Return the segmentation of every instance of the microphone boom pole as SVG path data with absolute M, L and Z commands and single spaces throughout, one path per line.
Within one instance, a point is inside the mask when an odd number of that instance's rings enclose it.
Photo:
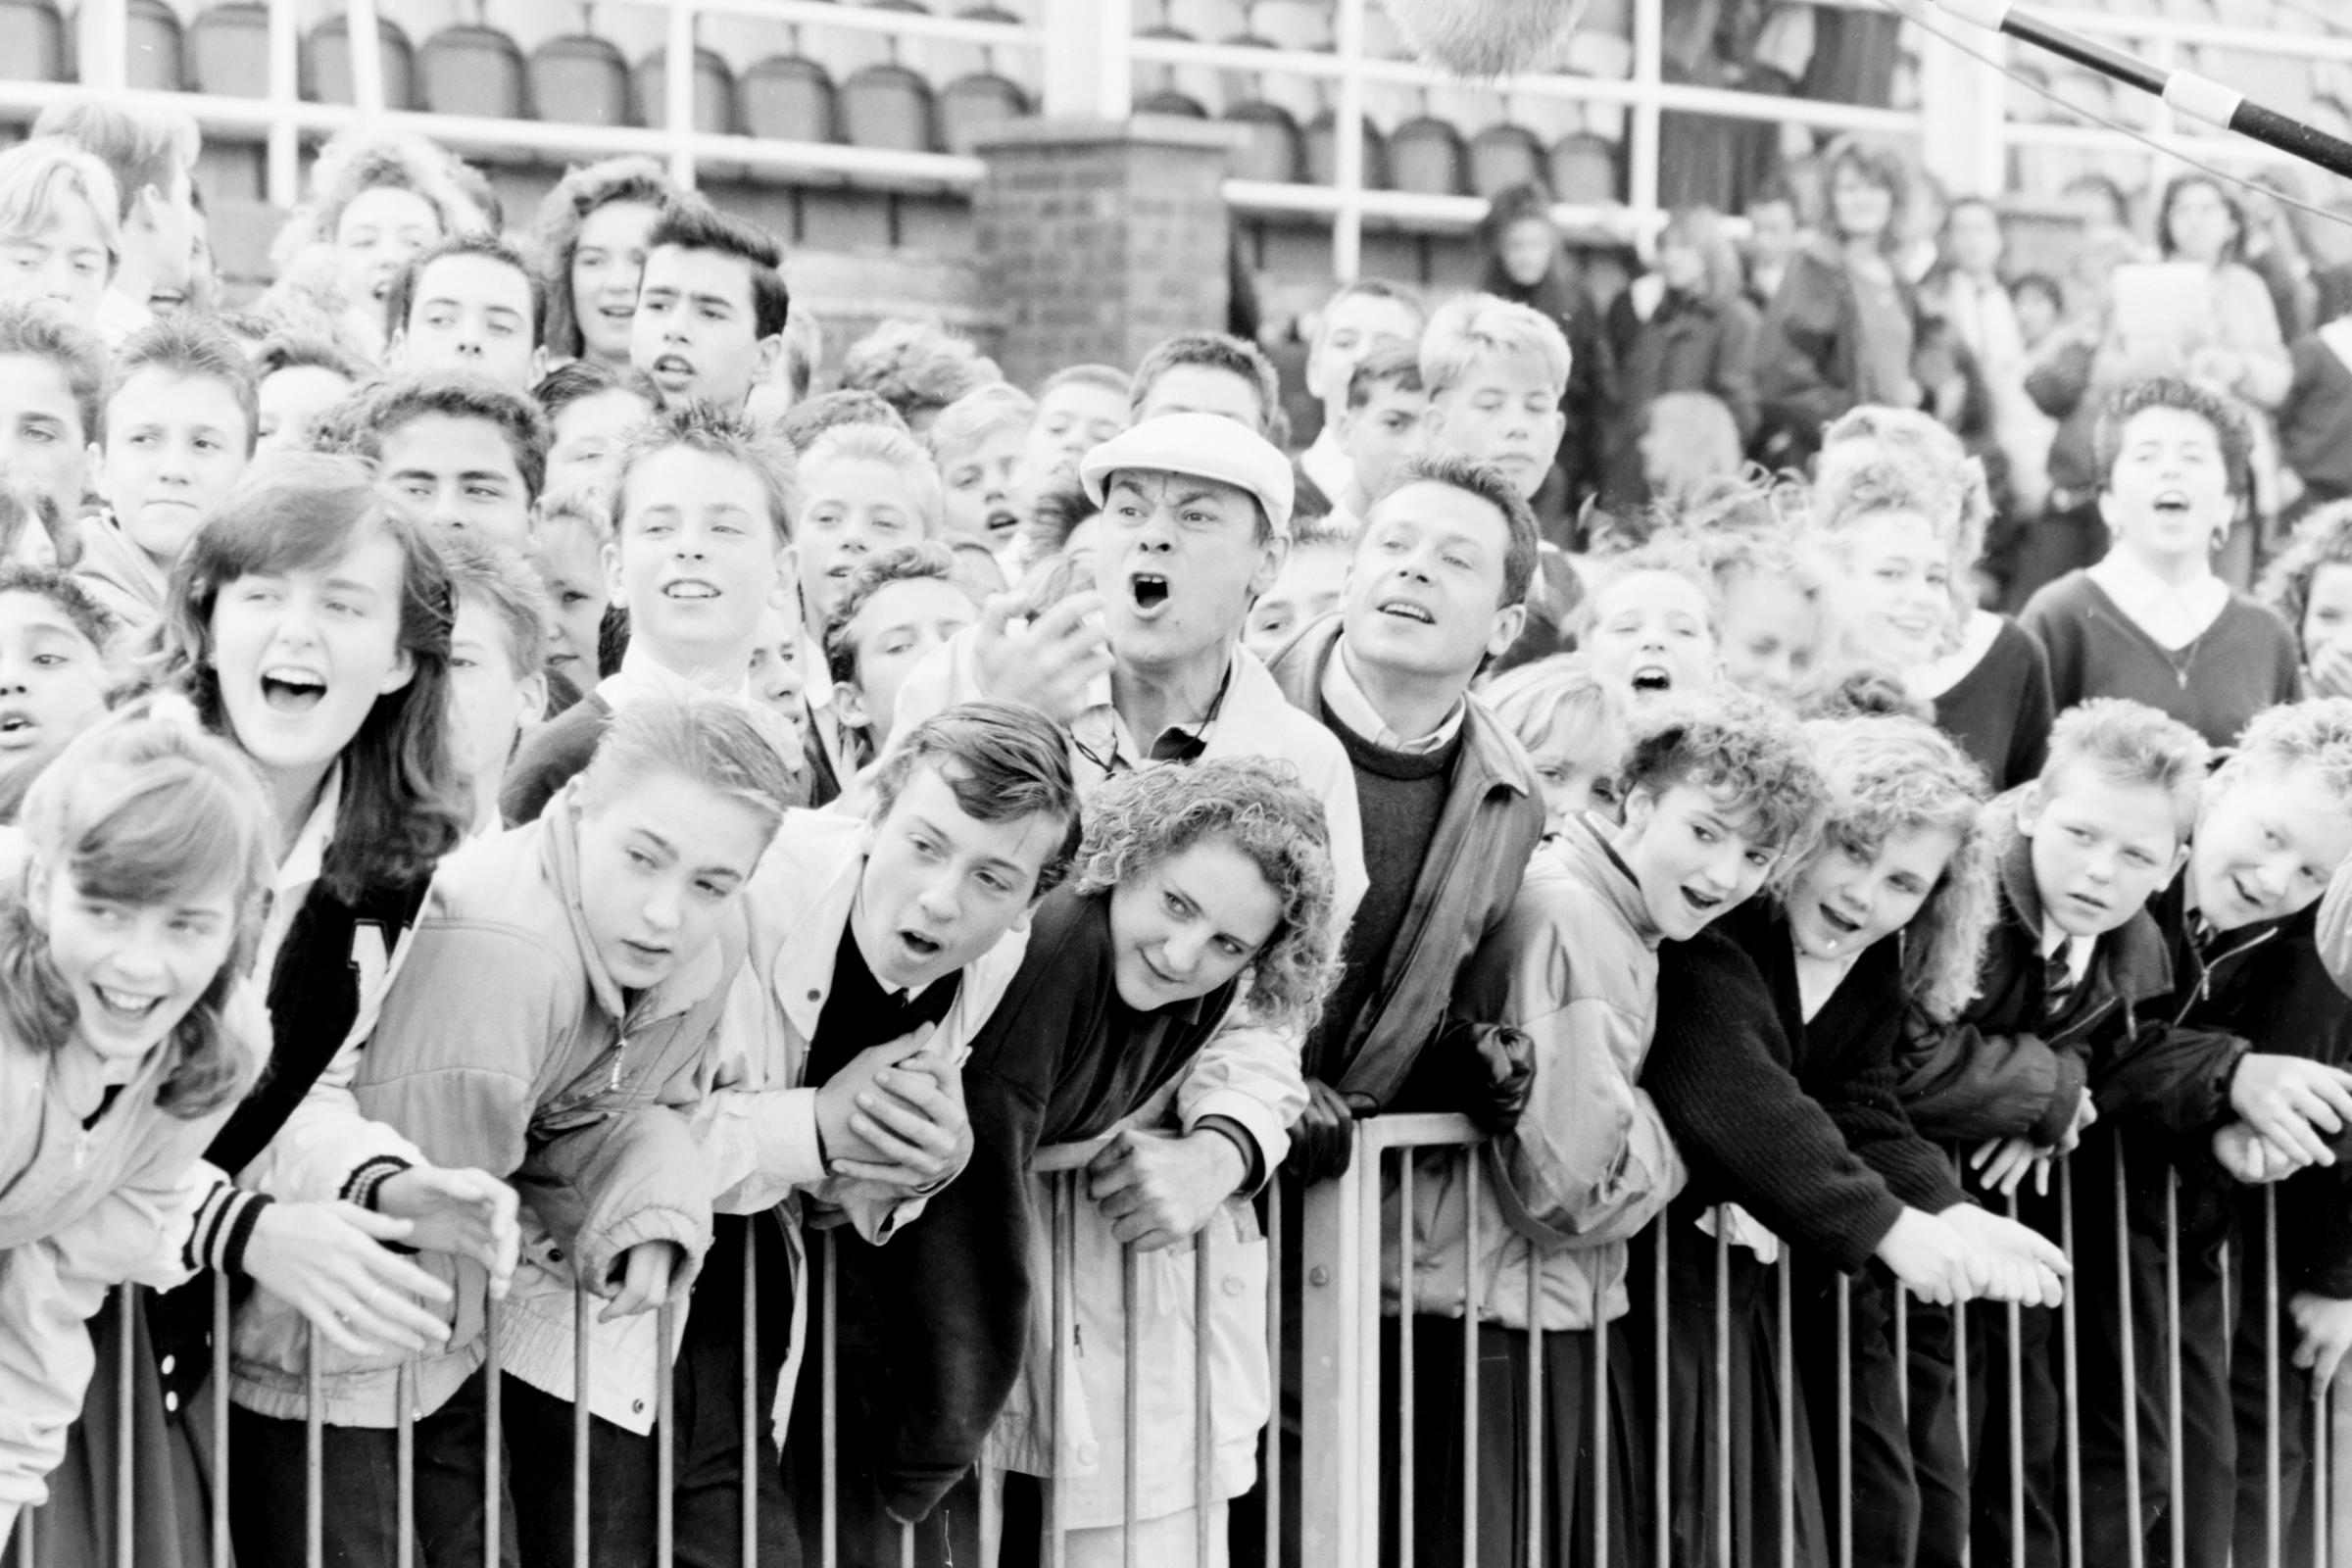
M 2048 22 L 2019 8 L 2012 0 L 1933 0 L 1939 8 L 1970 23 L 2025 41 L 2109 78 L 2158 98 L 2177 111 L 2216 126 L 2238 133 L 2338 175 L 2352 180 L 2352 143 L 2256 102 L 2213 79 L 2186 70 L 2161 70 L 2109 45 Z

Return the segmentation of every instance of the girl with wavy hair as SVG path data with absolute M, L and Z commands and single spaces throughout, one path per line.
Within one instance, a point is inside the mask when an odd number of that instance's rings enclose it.
M 529 238 L 530 251 L 550 286 L 545 340 L 550 363 L 582 358 L 624 370 L 629 365 L 634 313 L 651 232 L 678 189 L 650 157 L 619 157 L 570 169 L 540 205 Z

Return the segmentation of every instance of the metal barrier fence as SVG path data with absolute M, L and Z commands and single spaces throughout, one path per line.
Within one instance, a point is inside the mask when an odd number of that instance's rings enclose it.
M 1457 1116 L 1382 1117 L 1359 1124 L 1355 1158 L 1348 1174 L 1301 1194 L 1303 1224 L 1297 1241 L 1301 1358 L 1296 1367 L 1282 1368 L 1284 1298 L 1280 1283 L 1286 1239 L 1281 1201 L 1266 1202 L 1266 1237 L 1273 1265 L 1266 1301 L 1266 1343 L 1274 1350 L 1276 1389 L 1288 1384 L 1299 1393 L 1303 1462 L 1294 1473 L 1284 1460 L 1279 1398 L 1258 1483 L 1267 1498 L 1262 1548 L 1266 1564 L 1304 1562 L 1323 1568 L 1413 1567 L 1417 1508 L 1451 1492 L 1464 1500 L 1459 1550 L 1446 1561 L 1536 1564 L 1586 1559 L 1580 1544 L 1545 1541 L 1544 1499 L 1558 1482 L 1546 1479 L 1545 1446 L 1569 1441 L 1570 1435 L 1547 1431 L 1541 1393 L 1549 1354 L 1544 1324 L 1541 1272 L 1528 1268 L 1526 1363 L 1519 1395 L 1525 1417 L 1507 1477 L 1482 1472 L 1480 1428 L 1482 1360 L 1476 1325 L 1466 1323 L 1461 1337 L 1462 1450 L 1458 1472 L 1438 1475 L 1427 1455 L 1416 1452 L 1416 1336 L 1411 1321 L 1398 1321 L 1398 1299 L 1408 1316 L 1417 1264 L 1413 1222 L 1417 1182 L 1457 1175 L 1465 1197 L 1464 1301 L 1477 1301 L 1480 1228 L 1503 1222 L 1482 1196 L 1490 1179 L 1475 1132 Z M 1734 1503 L 1754 1504 L 1762 1497 L 1734 1498 L 1733 1423 L 1719 1418 L 1699 1435 L 1710 1450 L 1705 1484 L 1712 1491 L 1711 1540 L 1677 1552 L 1669 1523 L 1677 1506 L 1669 1443 L 1668 1240 L 1670 1217 L 1650 1225 L 1630 1244 L 1630 1273 L 1642 1271 L 1653 1296 L 1649 1374 L 1629 1390 L 1611 1369 L 1611 1335 L 1632 1332 L 1627 1325 L 1598 1321 L 1589 1337 L 1591 1354 L 1595 1389 L 1607 1391 L 1614 1378 L 1646 1428 L 1646 1494 L 1635 1497 L 1635 1520 L 1613 1518 L 1607 1475 L 1592 1476 L 1592 1506 L 1578 1528 L 1590 1535 L 1592 1562 L 1610 1562 L 1612 1533 L 1645 1525 L 1655 1535 L 1646 1557 L 1660 1568 L 1728 1568 L 1734 1563 L 1796 1562 L 1795 1531 L 1782 1528 L 1767 1551 L 1733 1538 Z M 2352 1453 L 2341 1440 L 2352 1431 L 2352 1406 L 2340 1379 L 2334 1395 L 2296 1412 L 2281 1408 L 2282 1369 L 2290 1349 L 2280 1342 L 2281 1305 L 2276 1190 L 2267 1189 L 2259 1206 L 2263 1262 L 2254 1300 L 2238 1303 L 2232 1311 L 2262 1311 L 2270 1324 L 2264 1349 L 2263 1497 L 2267 1500 L 2257 1559 L 2265 1564 L 2352 1562 L 2341 1513 L 2352 1504 Z M 2013 1304 L 1953 1308 L 1957 1436 L 1972 1469 L 1997 1464 L 2010 1494 L 2008 1561 L 2026 1561 L 2027 1416 L 2022 1398 L 2021 1309 Z M 2143 1462 L 2142 1417 L 2122 1422 L 2127 1513 L 2138 1518 L 2151 1486 L 2173 1500 L 2163 1540 L 2146 1551 L 2133 1534 L 2127 1568 L 2161 1562 L 2182 1568 L 2191 1561 L 2180 1505 L 2198 1458 L 2183 1451 L 2183 1374 L 2178 1176 L 2168 1176 L 2162 1198 L 2167 1225 L 2161 1407 L 2163 1474 Z M 1056 1354 L 1046 1372 L 1050 1407 L 1057 1417 L 1070 1387 L 1078 1307 L 1076 1266 L 1085 1166 L 1102 1143 L 1042 1150 L 1034 1162 L 1053 1269 L 1047 1286 L 1031 1309 L 1050 1316 Z M 2056 1448 L 2064 1509 L 2062 1561 L 2070 1568 L 2087 1568 L 2082 1498 L 2082 1306 L 2071 1292 L 2056 1315 L 2061 1429 Z M 1838 1373 L 1836 1386 L 1836 1453 L 1817 1454 L 1826 1513 L 1838 1519 L 1832 1562 L 1852 1568 L 1856 1412 L 1850 1376 L 1854 1347 L 1847 1282 L 1840 1276 L 1834 1288 Z M 759 1563 L 755 1464 L 773 1461 L 756 1390 L 761 1311 L 755 1234 L 747 1237 L 741 1290 L 745 1376 L 739 1397 L 742 1452 L 740 1561 L 748 1568 Z M 2077 1219 L 2093 1203 L 2112 1204 L 2119 1278 L 2127 1282 L 2120 1323 L 2124 1366 L 2139 1360 L 2130 1300 L 2130 1196 L 2120 1153 L 2107 1169 L 2082 1170 L 2062 1159 L 2057 1166 L 2059 1239 L 2071 1261 L 2077 1261 Z M 1976 1455 L 1969 1455 L 1972 1341 L 1965 1328 L 1970 1312 L 1995 1312 L 2005 1321 L 2002 1365 L 1977 1369 L 2004 1380 L 2006 1421 Z M 1713 1240 L 1709 1406 L 1719 1413 L 1733 1403 L 1731 1226 L 1718 1211 Z M 1211 1430 L 1217 1395 L 1208 1337 L 1196 1331 L 1192 1345 L 1193 1500 L 1204 1521 L 1216 1501 Z M 484 1560 L 499 1561 L 506 1507 L 495 1309 L 493 1302 L 485 1381 Z M 1790 1252 L 1785 1247 L 1771 1266 L 1771 1381 L 1780 1418 L 1791 1422 L 1800 1396 L 1793 1346 Z M 1147 1445 L 1139 1428 L 1141 1356 L 1125 1356 L 1122 1430 L 1123 1563 L 1167 1561 L 1139 1554 L 1135 1530 Z M 404 1568 L 418 1560 L 412 1368 L 402 1369 L 397 1438 L 400 1502 L 390 1560 Z M 321 1564 L 325 1476 L 318 1339 L 313 1334 L 307 1429 L 306 1560 Z M 814 1322 L 817 1386 L 825 1431 L 836 1431 L 841 1405 L 836 1270 L 826 1265 Z M 214 1451 L 210 1550 L 214 1564 L 232 1562 L 228 1509 L 223 1501 L 233 1465 L 227 1398 L 216 1396 L 209 1411 Z M 657 1562 L 667 1568 L 674 1546 L 670 1505 L 675 1419 L 671 1377 L 657 1380 Z M 571 1560 L 581 1566 L 593 1561 L 588 1403 L 573 1403 Z M 117 1562 L 134 1568 L 140 1488 L 132 1435 L 126 1433 L 112 1459 Z M 1481 1488 L 1523 1487 L 1526 1501 L 1517 1550 L 1480 1540 Z M 123 1291 L 114 1320 L 113 1367 L 118 1404 L 131 1407 L 136 1288 Z M 2306 1541 L 2291 1540 L 2282 1492 L 2283 1448 L 2290 1439 L 2301 1442 L 2309 1492 Z M 835 1532 L 840 1479 L 832 1444 L 822 1458 L 819 1563 L 830 1568 L 845 1560 Z M 1795 1444 L 1783 1443 L 1769 1482 L 1775 1517 L 1788 1521 L 1801 1512 Z M 1039 1561 L 1057 1568 L 1067 1560 L 1064 1510 L 1056 1484 L 1045 1483 Z M 21 1522 L 5 1562 L 9 1568 L 48 1568 L 43 1510 L 32 1510 Z M 1205 1325 L 1212 1316 L 1212 1240 L 1206 1231 L 1193 1243 L 1193 1322 Z M 214 1377 L 216 1394 L 227 1388 L 230 1303 L 227 1282 L 214 1280 Z M 597 1300 L 582 1289 L 574 1296 L 574 1389 L 590 1387 L 592 1336 L 583 1331 Z M 1590 1455 L 1592 1464 L 1606 1464 L 1611 1448 L 1611 1399 L 1605 1394 L 1592 1400 Z M 993 1485 L 980 1488 L 980 1528 L 991 1563 L 1004 1516 Z M 1133 1325 L 1138 1308 L 1139 1254 L 1125 1247 L 1120 1287 L 1121 1316 Z M 1910 1317 L 1898 1293 L 1892 1323 L 1897 1360 L 1909 1365 Z M 1199 1529 L 1192 1555 L 1200 1568 L 1225 1559 L 1223 1545 Z M 899 1561 L 911 1566 L 917 1559 L 915 1533 L 907 1527 L 900 1535 Z M 1967 1561 L 1968 1542 L 1938 1542 L 1940 1560 Z M 676 1345 L 674 1307 L 660 1308 L 662 1342 Z M 1296 1497 L 1298 1539 L 1286 1540 L 1284 1499 Z M 770 1302 L 767 1326 L 776 1333 L 789 1317 L 789 1306 Z M 1431 1157 L 1459 1161 L 1458 1168 L 1423 1165 Z M 1902 1389 L 1906 1419 L 1914 1392 L 1908 1381 Z M 829 1260 L 833 1232 L 817 1232 Z M 1384 1385 L 1384 1363 L 1395 1370 L 1395 1390 Z M 1060 1454 L 1062 1434 L 1055 1430 L 1050 1451 Z M 1396 1298 L 1387 1295 L 1390 1280 L 1402 1286 Z M 713 1278 L 702 1290 L 730 1288 Z M 2240 1554 L 2235 1568 L 2253 1568 Z M 2236 1333 L 2234 1315 L 2224 1332 Z

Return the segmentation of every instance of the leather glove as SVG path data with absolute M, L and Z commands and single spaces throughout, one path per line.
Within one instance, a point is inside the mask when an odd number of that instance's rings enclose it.
M 1429 1052 L 1446 1065 L 1446 1100 L 1492 1137 L 1512 1132 L 1531 1096 L 1535 1071 L 1533 1042 L 1527 1034 L 1514 1026 L 1454 1020 L 1445 1027 Z
M 1308 1105 L 1289 1130 L 1290 1146 L 1283 1168 L 1302 1182 L 1311 1183 L 1345 1175 L 1351 1162 L 1354 1119 L 1358 1116 L 1375 1114 L 1379 1108 L 1367 1096 L 1343 1094 L 1316 1078 L 1307 1078 Z

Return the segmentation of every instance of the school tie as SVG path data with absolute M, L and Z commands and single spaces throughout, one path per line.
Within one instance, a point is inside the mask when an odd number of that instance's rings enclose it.
M 2068 1005 L 2075 983 L 2071 962 L 2071 940 L 2063 941 L 2044 957 L 2042 1011 L 2044 1019 L 2057 1018 Z

